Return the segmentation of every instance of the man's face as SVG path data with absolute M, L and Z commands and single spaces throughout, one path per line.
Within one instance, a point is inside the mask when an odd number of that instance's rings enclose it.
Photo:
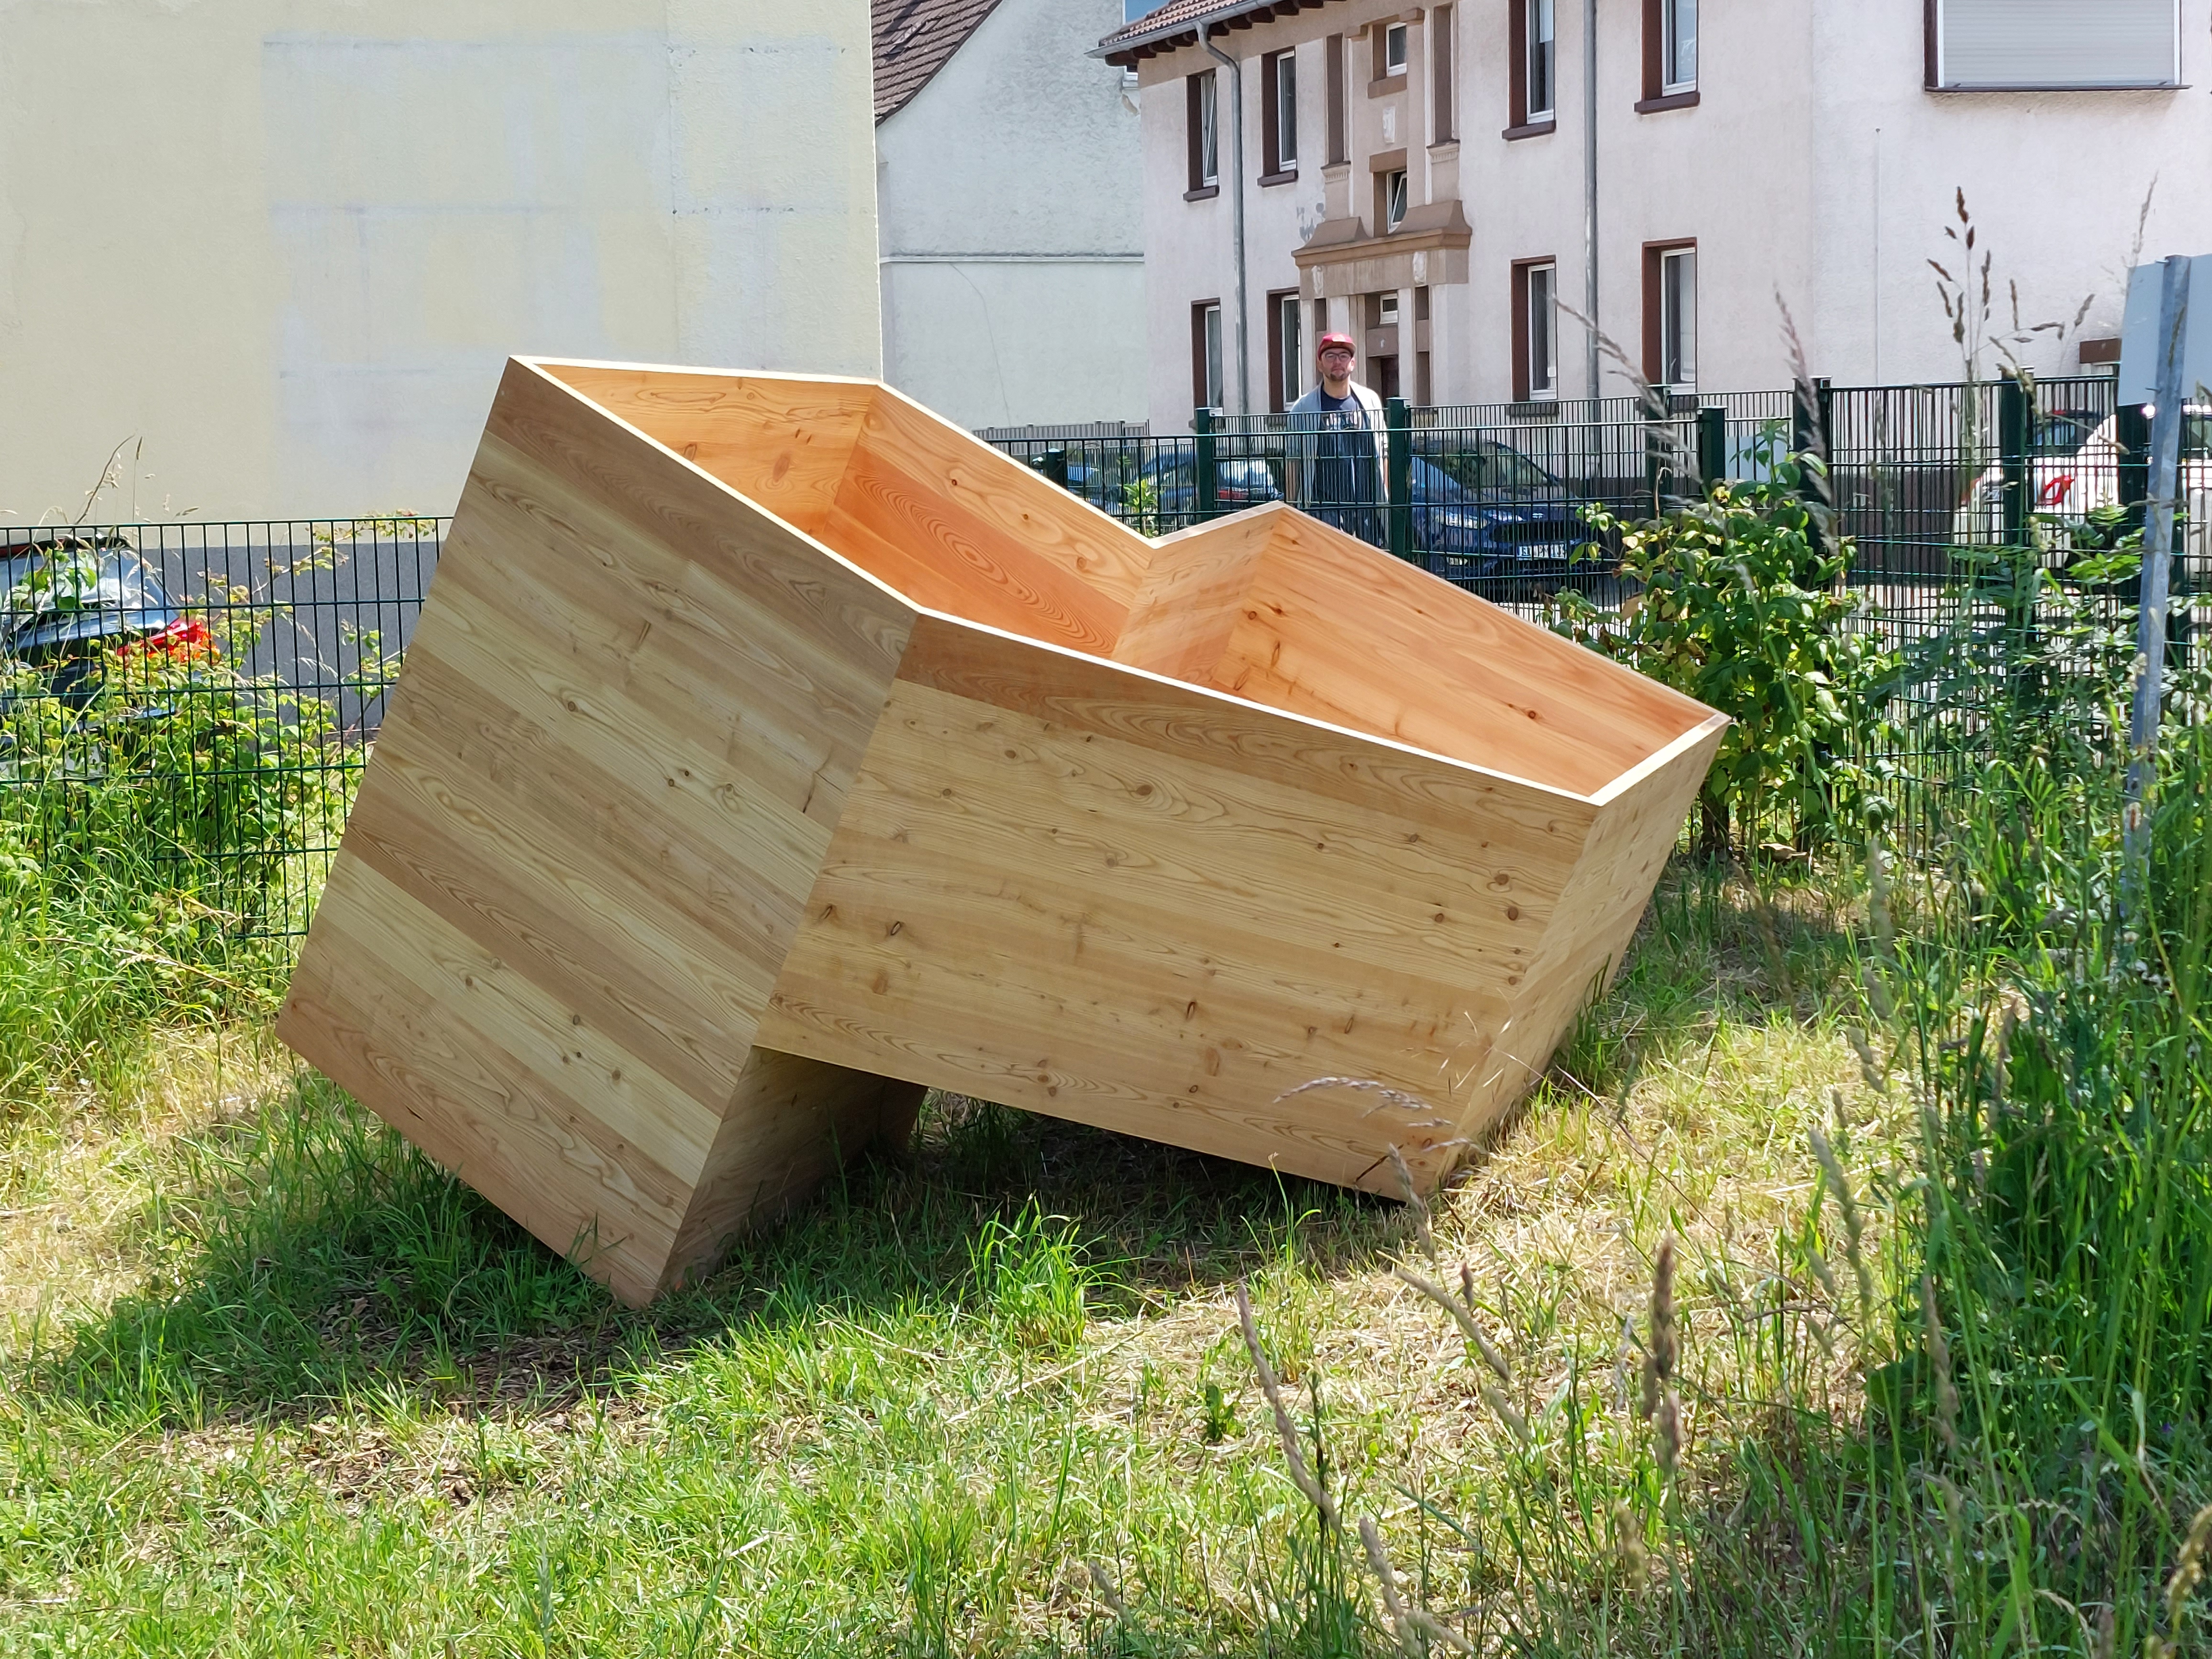
M 1349 379 L 1354 363 L 1354 355 L 1351 350 L 1340 347 L 1332 347 L 1320 355 L 1319 362 L 1323 380 L 1332 384 L 1342 383 Z

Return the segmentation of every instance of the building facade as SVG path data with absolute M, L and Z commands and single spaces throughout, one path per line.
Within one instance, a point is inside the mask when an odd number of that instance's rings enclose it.
M 1144 418 L 1146 404 L 1139 122 L 1133 79 L 1085 52 L 1124 13 L 1122 0 L 874 0 L 877 140 L 885 376 L 902 390 L 964 426 L 994 427 Z
M 1146 316 L 1153 340 L 1148 407 L 1156 430 L 1183 429 L 1200 403 L 1234 411 L 1280 408 L 1311 380 L 1310 342 L 1325 327 L 1361 337 L 1368 383 L 1422 403 L 1525 403 L 1628 392 L 1638 375 L 1681 393 L 1786 386 L 1795 362 L 1842 383 L 1911 383 L 1995 372 L 2007 353 L 2043 374 L 2078 372 L 2117 335 L 2130 264 L 2212 244 L 2212 100 L 2187 82 L 2211 68 L 2212 0 L 1463 0 L 1408 8 L 1399 0 L 1170 0 L 1094 49 L 1139 76 L 1144 133 Z
M 182 7 L 161 0 L 25 0 L 0 7 L 0 524 L 125 518 L 269 518 L 452 510 L 506 357 L 513 352 L 873 374 L 881 363 L 867 14 L 863 0 L 792 7 L 763 0 L 544 0 L 526 8 L 476 0 L 249 0 Z M 87 501 L 112 455 L 114 483 Z

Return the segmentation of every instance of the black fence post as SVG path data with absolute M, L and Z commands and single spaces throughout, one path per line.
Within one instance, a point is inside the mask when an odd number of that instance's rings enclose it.
M 1389 552 L 1410 562 L 1413 556 L 1411 487 L 1410 411 L 1405 398 L 1394 397 L 1386 403 L 1388 535 Z
M 2029 450 L 2032 425 L 2030 404 L 2026 388 L 2018 378 L 2008 376 L 1998 386 L 1997 434 L 2002 485 L 2001 516 L 2002 545 L 2017 548 L 2027 546 L 2029 516 Z
M 1792 401 L 1792 454 L 1815 456 L 1820 467 L 1802 466 L 1798 492 L 1809 514 L 1808 539 L 1815 562 L 1826 558 L 1833 503 L 1832 477 L 1826 470 L 1832 464 L 1833 398 L 1832 380 L 1820 376 L 1809 383 L 1799 382 Z
M 1218 480 L 1216 465 L 1216 441 L 1212 428 L 1212 410 L 1201 405 L 1194 410 L 1195 492 L 1196 518 L 1200 521 L 1209 520 L 1218 514 Z
M 2127 512 L 2126 525 L 2131 528 L 2142 525 L 2149 482 L 2149 422 L 2140 404 L 2123 404 L 2115 411 L 2115 433 L 2118 458 L 2117 494 L 2118 504 Z
M 1725 481 L 1727 470 L 1727 410 L 1721 405 L 1700 407 L 1697 417 L 1697 462 L 1702 493 L 1710 497 L 1715 485 Z
M 1067 488 L 1067 453 L 1064 447 L 1048 447 L 1030 457 L 1027 464 L 1053 483 L 1063 489 Z

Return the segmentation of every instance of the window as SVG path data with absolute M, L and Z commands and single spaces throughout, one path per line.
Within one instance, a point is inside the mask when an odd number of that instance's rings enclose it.
M 1420 330 L 1431 322 L 1431 293 L 1428 285 L 1419 285 L 1413 289 L 1413 318 L 1416 326 L 1415 389 L 1413 400 L 1417 404 L 1428 405 L 1434 402 L 1431 373 L 1431 356 Z
M 1662 0 L 1661 95 L 1670 95 L 1693 89 L 1697 82 L 1697 0 Z
M 1696 256 L 1694 243 L 1648 244 L 1644 250 L 1644 376 L 1653 386 L 1670 392 L 1693 391 L 1697 380 Z
M 1658 103 L 1668 108 L 1695 102 L 1698 82 L 1698 0 L 1644 0 L 1644 96 L 1639 109 Z
M 1377 327 L 1395 327 L 1400 320 L 1400 295 L 1396 290 L 1386 290 L 1376 295 L 1374 310 L 1374 325 Z
M 1327 161 L 1332 165 L 1348 161 L 1346 111 L 1346 61 L 1344 35 L 1340 33 L 1328 36 L 1326 41 L 1326 76 Z
M 1261 64 L 1262 109 L 1262 143 L 1265 182 L 1283 182 L 1295 177 L 1297 155 L 1296 52 L 1288 50 L 1264 57 Z
M 1556 112 L 1557 83 L 1556 0 L 1508 0 L 1509 125 L 1506 137 L 1529 137 L 1553 130 Z
M 1221 307 L 1218 300 L 1196 302 L 1192 308 L 1193 392 L 1194 406 L 1219 411 L 1224 406 Z
M 1516 401 L 1552 400 L 1558 397 L 1556 264 L 1551 260 L 1518 262 L 1513 268 L 1512 314 L 1513 338 L 1513 395 Z
M 1407 24 L 1399 22 L 1388 25 L 1384 29 L 1379 78 L 1405 74 L 1407 66 L 1409 31 Z
M 1408 204 L 1407 173 L 1402 167 L 1378 175 L 1378 188 L 1381 198 L 1382 229 L 1385 234 L 1396 230 L 1406 218 Z
M 1456 138 L 1454 94 L 1454 7 L 1449 4 L 1434 7 L 1431 15 L 1430 46 L 1433 143 L 1445 143 Z
M 1189 190 L 1193 193 L 1218 190 L 1218 179 L 1217 106 L 1218 102 L 1218 82 L 1215 71 L 1206 70 L 1187 77 L 1187 108 Z
M 1527 11 L 1526 34 L 1526 122 L 1553 119 L 1556 98 L 1556 0 L 1519 0 Z
M 2042 0 L 2030 7 L 2013 0 L 1929 0 L 1926 85 L 1937 89 L 2157 88 L 2179 86 L 2179 9 L 2173 0 Z
M 1296 401 L 1304 390 L 1304 361 L 1301 335 L 1301 309 L 1297 289 L 1273 291 L 1268 297 L 1270 365 L 1270 408 L 1281 412 Z

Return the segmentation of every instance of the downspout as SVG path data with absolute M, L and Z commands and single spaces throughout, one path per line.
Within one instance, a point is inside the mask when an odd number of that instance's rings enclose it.
M 1585 0 L 1584 18 L 1585 127 L 1585 284 L 1584 305 L 1589 394 L 1594 400 L 1600 396 L 1598 177 L 1597 0 Z
M 1244 137 L 1241 63 L 1216 46 L 1210 36 L 1201 28 L 1201 43 L 1207 53 L 1231 70 L 1232 140 L 1231 161 L 1236 180 L 1232 205 L 1232 239 L 1236 282 L 1235 347 L 1237 362 L 1237 414 L 1250 412 L 1246 262 Z

